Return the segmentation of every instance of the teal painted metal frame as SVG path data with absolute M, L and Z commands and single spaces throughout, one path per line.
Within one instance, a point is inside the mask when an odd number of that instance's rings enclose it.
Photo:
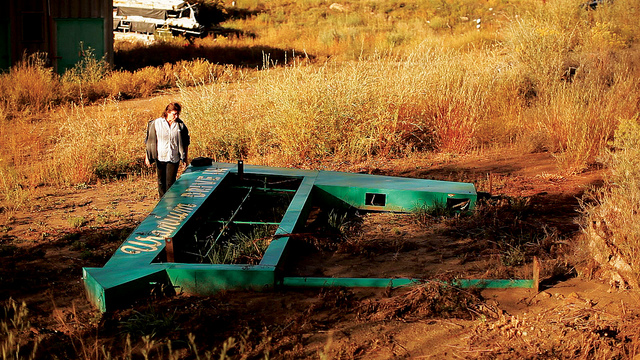
M 433 206 L 438 203 L 445 204 L 451 199 L 468 200 L 468 208 L 473 208 L 477 199 L 474 184 L 374 175 L 244 165 L 244 175 L 283 176 L 301 179 L 300 183 L 277 229 L 274 237 L 258 265 L 234 264 L 199 264 L 162 262 L 158 261 L 167 244 L 189 220 L 205 201 L 210 197 L 229 174 L 237 174 L 238 169 L 235 164 L 215 163 L 209 166 L 188 168 L 159 202 L 153 211 L 127 238 L 103 268 L 83 268 L 83 279 L 88 299 L 102 312 L 129 305 L 136 299 L 168 287 L 181 292 L 206 295 L 222 289 L 267 289 L 277 286 L 401 286 L 413 284 L 420 281 L 413 279 L 365 279 L 287 278 L 279 271 L 285 263 L 290 236 L 303 226 L 314 203 L 340 204 L 370 211 L 408 212 L 420 206 Z M 526 281 L 497 280 L 500 284 L 485 280 L 462 280 L 458 285 L 504 287 L 505 281 L 519 287 L 533 287 Z M 377 198 L 384 201 L 367 204 L 367 198 Z

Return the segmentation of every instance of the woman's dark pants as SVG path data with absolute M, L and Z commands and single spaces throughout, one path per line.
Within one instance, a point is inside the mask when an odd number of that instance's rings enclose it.
M 171 186 L 176 180 L 179 166 L 179 162 L 176 163 L 156 161 L 157 168 L 158 190 L 161 199 Z

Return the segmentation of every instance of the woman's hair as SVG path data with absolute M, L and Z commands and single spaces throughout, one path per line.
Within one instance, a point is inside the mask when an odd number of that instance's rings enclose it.
M 172 102 L 167 105 L 162 115 L 162 117 L 166 119 L 169 112 L 175 110 L 179 115 L 181 111 L 181 106 L 180 104 L 176 102 Z

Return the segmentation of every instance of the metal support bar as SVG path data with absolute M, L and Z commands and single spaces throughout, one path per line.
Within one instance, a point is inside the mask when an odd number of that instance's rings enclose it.
M 284 277 L 282 285 L 289 287 L 372 287 L 376 288 L 383 287 L 394 287 L 415 284 L 419 284 L 418 280 L 403 278 L 334 278 L 312 277 Z
M 419 279 L 401 278 L 333 278 L 311 277 L 284 277 L 281 285 L 289 287 L 372 287 L 376 288 L 385 287 L 394 287 L 420 284 L 423 281 Z M 506 288 L 534 288 L 534 281 L 526 279 L 522 280 L 496 279 L 459 279 L 449 282 L 443 282 L 441 283 L 463 288 L 481 288 L 486 289 L 491 288 L 495 289 Z
M 173 239 L 169 237 L 168 237 L 166 238 L 165 239 L 165 246 L 166 256 L 167 262 L 171 262 L 171 263 L 175 262 L 174 252 Z
M 212 245 L 207 244 L 208 249 L 207 252 L 204 257 L 208 258 L 209 255 L 213 248 L 213 247 L 217 242 L 229 225 L 231 223 L 232 223 L 234 218 L 238 213 L 241 210 L 242 206 L 251 194 L 252 188 L 249 188 L 249 190 L 245 196 L 242 200 L 240 204 L 231 216 L 223 226 L 218 235 L 215 239 L 211 244 Z
M 251 189 L 263 191 L 272 192 L 290 192 L 294 193 L 298 190 L 294 189 L 290 189 L 270 188 L 265 188 L 267 187 L 260 188 L 256 188 L 245 186 L 233 186 L 230 188 L 239 189 Z

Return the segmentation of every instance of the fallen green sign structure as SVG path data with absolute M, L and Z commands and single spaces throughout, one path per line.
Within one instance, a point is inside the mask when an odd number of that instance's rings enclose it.
M 185 293 L 207 295 L 222 289 L 265 289 L 277 287 L 333 286 L 362 287 L 403 286 L 421 282 L 415 279 L 399 278 L 390 279 L 286 277 L 282 270 L 285 263 L 291 238 L 306 222 L 312 206 L 348 207 L 369 211 L 408 212 L 418 207 L 445 206 L 465 211 L 475 207 L 477 196 L 474 184 L 375 175 L 265 167 L 239 164 L 219 163 L 203 166 L 190 166 L 159 202 L 153 211 L 127 238 L 103 268 L 83 268 L 83 280 L 89 300 L 102 312 L 130 305 L 135 299 L 144 297 L 163 288 Z M 267 244 L 259 260 L 252 263 L 216 263 L 232 251 L 219 246 L 257 228 L 262 229 L 274 240 Z M 463 287 L 533 287 L 533 280 L 460 280 L 452 285 Z M 258 247 L 253 240 L 249 246 Z

